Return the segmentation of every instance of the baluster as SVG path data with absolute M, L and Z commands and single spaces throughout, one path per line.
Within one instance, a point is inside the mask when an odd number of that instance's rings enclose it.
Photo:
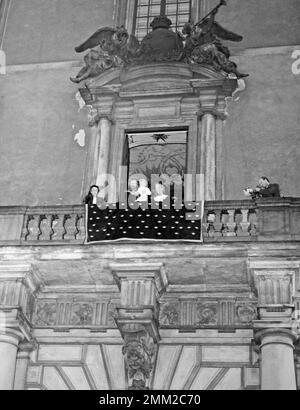
M 209 217 L 209 212 L 211 211 L 205 211 L 203 218 L 202 225 L 202 231 L 203 237 L 207 237 L 209 236 L 210 224 L 208 221 Z
M 222 216 L 222 211 L 220 210 L 215 210 L 215 221 L 213 227 L 214 225 L 214 237 L 221 237 L 222 235 L 223 222 L 222 221 L 223 217 Z
M 249 235 L 249 226 L 250 228 L 249 219 L 249 213 L 248 209 L 242 209 L 240 214 L 239 215 L 237 223 L 237 236 L 242 237 L 250 236 Z
M 64 216 L 64 226 L 65 232 L 63 236 L 63 239 L 66 240 L 75 240 L 76 238 L 77 229 L 76 224 L 76 214 L 69 214 Z
M 75 239 L 80 240 L 84 240 L 85 238 L 85 219 L 83 214 L 77 214 L 76 219 L 76 224 Z
M 58 215 L 53 215 L 52 224 L 52 230 L 51 239 L 52 241 L 59 240 L 63 240 L 63 236 L 65 232 L 64 225 L 64 215 L 60 215 L 56 214 Z
M 23 235 L 23 237 L 25 241 L 38 240 L 39 232 L 40 234 L 39 227 L 39 215 L 28 215 L 27 218 L 27 220 L 25 224 Z
M 215 220 L 215 216 L 216 218 L 214 211 L 208 211 L 206 219 L 207 223 L 206 222 L 207 228 L 206 227 L 207 237 L 214 237 L 215 230 L 214 226 Z
M 236 236 L 236 229 L 235 214 L 235 210 L 227 210 L 226 213 L 223 213 L 222 218 L 223 224 L 223 228 L 222 232 L 223 236 L 228 237 Z
M 250 224 L 249 228 L 249 232 L 251 236 L 255 236 L 257 233 L 257 215 L 255 210 L 254 210 L 250 212 L 249 213 L 249 220 Z
M 52 228 L 52 215 L 40 215 L 39 231 L 40 231 L 39 235 L 38 236 L 38 240 L 42 241 L 43 240 L 51 240 Z

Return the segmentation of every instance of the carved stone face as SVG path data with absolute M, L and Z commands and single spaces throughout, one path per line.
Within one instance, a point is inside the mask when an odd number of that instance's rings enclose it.
M 135 380 L 136 377 L 140 379 L 142 374 L 142 378 L 148 378 L 151 371 L 151 364 L 148 356 L 143 347 L 141 343 L 134 341 L 129 342 L 131 343 L 126 344 L 123 348 L 123 352 L 126 365 L 129 372 L 129 376 Z

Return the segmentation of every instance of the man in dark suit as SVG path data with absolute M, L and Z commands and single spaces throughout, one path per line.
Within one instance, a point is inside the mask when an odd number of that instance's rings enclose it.
M 247 188 L 244 192 L 246 196 L 251 196 L 253 200 L 254 199 L 259 198 L 271 198 L 269 197 L 279 198 L 280 196 L 280 191 L 279 186 L 276 182 L 271 184 L 268 178 L 264 176 L 262 176 L 259 181 L 258 185 L 254 190 L 252 189 Z
M 280 197 L 280 192 L 279 185 L 276 183 L 270 183 L 269 179 L 264 176 L 260 178 L 258 186 L 255 191 L 258 192 L 259 196 L 260 197 L 264 198 L 269 197 Z

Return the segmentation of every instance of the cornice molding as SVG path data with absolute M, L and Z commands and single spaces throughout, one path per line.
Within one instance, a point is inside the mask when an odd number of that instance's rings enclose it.
M 67 61 L 53 61 L 43 62 L 28 64 L 29 63 L 13 65 L 7 65 L 7 73 L 24 72 L 34 71 L 51 70 L 70 70 L 73 68 L 78 68 L 82 66 L 82 60 L 71 60 Z M 277 46 L 271 47 L 265 47 L 249 48 L 242 50 L 237 50 L 232 52 L 232 57 L 256 56 L 273 55 L 280 55 L 291 54 L 295 50 L 300 50 L 300 44 L 298 45 Z

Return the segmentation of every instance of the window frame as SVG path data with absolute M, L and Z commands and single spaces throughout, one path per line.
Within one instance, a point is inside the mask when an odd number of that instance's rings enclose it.
M 115 26 L 119 26 L 124 25 L 127 30 L 129 34 L 135 34 L 137 4 L 137 0 L 114 0 L 114 20 Z M 210 4 L 211 0 L 191 0 L 191 19 L 195 22 L 199 21 L 201 17 L 202 17 L 206 14 Z
M 134 19 L 134 33 L 136 37 L 140 40 L 151 31 L 150 23 L 152 22 L 154 17 L 162 13 L 162 8 L 161 0 L 136 0 L 135 14 Z M 166 8 L 166 14 L 172 22 L 172 28 L 174 31 L 178 31 L 183 28 L 183 24 L 191 19 L 193 8 L 193 0 L 168 0 L 165 6 Z M 141 28 L 139 31 L 139 26 L 138 21 L 143 20 L 147 21 L 146 25 L 146 29 Z M 188 12 L 180 12 L 180 3 L 187 5 Z M 180 16 L 186 16 L 184 23 L 180 22 Z M 169 7 L 174 9 L 172 15 L 169 10 L 168 11 Z M 152 8 L 156 6 L 157 11 L 152 12 Z M 141 10 L 144 9 L 142 15 L 140 15 L 139 10 Z

